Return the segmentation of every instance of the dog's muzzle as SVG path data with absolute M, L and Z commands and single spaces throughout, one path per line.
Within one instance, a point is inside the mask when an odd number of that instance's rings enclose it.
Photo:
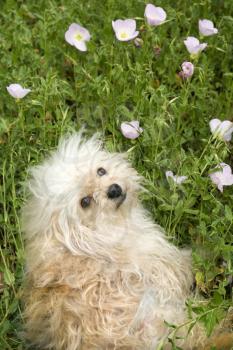
M 123 203 L 126 197 L 126 193 L 123 193 L 122 188 L 117 184 L 114 184 L 110 185 L 107 191 L 107 196 L 109 199 L 116 200 L 117 206 L 117 208 Z
M 109 199 L 113 199 L 118 198 L 122 195 L 122 188 L 117 184 L 113 184 L 108 188 L 107 193 L 107 195 Z

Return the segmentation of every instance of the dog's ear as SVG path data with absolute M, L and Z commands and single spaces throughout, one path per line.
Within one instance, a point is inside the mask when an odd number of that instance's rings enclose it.
M 92 257 L 104 257 L 110 260 L 112 259 L 111 255 L 111 251 L 106 243 L 106 235 L 102 235 L 100 232 L 95 232 L 91 229 L 81 224 L 77 216 L 72 217 L 68 208 L 65 208 L 53 217 L 51 228 L 52 234 L 71 254 L 76 255 L 84 255 Z

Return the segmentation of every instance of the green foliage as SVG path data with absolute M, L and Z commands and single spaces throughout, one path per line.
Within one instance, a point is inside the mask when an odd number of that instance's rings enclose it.
M 23 345 L 20 339 L 22 324 L 19 302 L 24 260 L 23 241 L 20 225 L 20 209 L 24 199 L 23 187 L 28 167 L 39 162 L 49 150 L 56 146 L 59 137 L 67 132 L 77 130 L 84 125 L 89 136 L 97 130 L 101 132 L 109 150 L 128 151 L 129 157 L 139 173 L 145 177 L 145 185 L 148 190 L 142 199 L 156 221 L 166 229 L 168 237 L 173 243 L 182 246 L 190 245 L 193 249 L 194 271 L 198 288 L 207 299 L 200 305 L 189 304 L 191 327 L 197 319 L 204 323 L 209 334 L 222 317 L 232 301 L 231 279 L 233 271 L 232 262 L 233 250 L 232 245 L 233 219 L 232 187 L 226 187 L 221 194 L 208 178 L 209 173 L 221 160 L 233 166 L 232 144 L 213 140 L 208 125 L 211 118 L 232 120 L 233 82 L 232 63 L 233 5 L 231 0 L 221 1 L 200 0 L 172 2 L 167 0 L 155 2 L 166 10 L 168 21 L 155 29 L 146 26 L 143 17 L 146 2 L 141 0 L 116 1 L 34 0 L 4 0 L 2 4 L 0 16 L 0 40 L 1 44 L 0 85 L 1 90 L 0 109 L 0 244 L 0 349 L 22 349 Z M 206 38 L 208 47 L 195 63 L 194 77 L 188 81 L 181 81 L 177 74 L 183 61 L 191 60 L 182 41 L 189 35 L 198 36 L 198 21 L 202 18 L 211 19 L 219 30 L 219 35 Z M 136 18 L 143 44 L 141 48 L 136 48 L 133 42 L 119 43 L 115 38 L 111 25 L 113 18 Z M 88 45 L 88 52 L 82 53 L 65 42 L 64 33 L 72 22 L 80 23 L 90 31 L 92 37 Z M 120 131 L 121 121 L 139 120 L 144 132 L 136 141 L 125 140 Z M 16 82 L 33 91 L 18 103 L 7 93 L 6 86 Z M 188 180 L 180 186 L 176 186 L 165 178 L 165 170 L 171 170 L 178 174 L 188 176 Z M 175 338 L 170 340 L 175 350 Z

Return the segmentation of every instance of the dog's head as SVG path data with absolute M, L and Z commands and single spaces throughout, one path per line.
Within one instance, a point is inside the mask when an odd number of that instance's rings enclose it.
M 124 155 L 116 153 L 110 153 L 102 149 L 101 143 L 96 136 L 88 140 L 83 139 L 81 132 L 64 139 L 60 142 L 58 147 L 43 164 L 35 167 L 31 170 L 32 176 L 28 186 L 32 195 L 32 201 L 36 202 L 35 208 L 35 216 L 40 212 L 41 219 L 41 223 L 46 223 L 53 217 L 61 214 L 70 222 L 77 222 L 81 225 L 93 230 L 98 225 L 103 225 L 104 223 L 122 221 L 122 217 L 127 217 L 134 206 L 137 206 L 137 193 L 140 188 L 139 182 L 140 178 L 137 173 L 130 165 Z

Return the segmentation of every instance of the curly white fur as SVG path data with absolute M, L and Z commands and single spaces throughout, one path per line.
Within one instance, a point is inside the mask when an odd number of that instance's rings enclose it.
M 32 169 L 28 187 L 31 194 L 25 206 L 23 215 L 24 229 L 26 233 L 26 265 L 25 310 L 27 337 L 37 348 L 63 350 L 154 349 L 164 342 L 164 349 L 171 349 L 167 340 L 170 330 L 166 323 L 179 325 L 187 321 L 185 302 L 190 293 L 192 282 L 191 261 L 189 252 L 178 249 L 167 241 L 160 227 L 154 224 L 148 214 L 142 207 L 137 197 L 138 192 L 142 189 L 139 176 L 121 154 L 111 154 L 103 150 L 96 136 L 86 142 L 80 133 L 62 140 L 57 150 L 42 164 Z M 177 342 L 185 349 L 201 349 L 205 336 L 200 327 L 196 325 L 188 336 Z M 106 193 L 112 184 L 118 184 L 126 196 L 125 200 L 109 199 Z M 81 208 L 80 201 L 87 196 L 91 198 L 90 207 Z M 106 174 L 100 177 L 97 173 L 99 167 L 106 169 Z M 178 336 L 185 336 L 187 331 L 186 327 L 181 327 Z

